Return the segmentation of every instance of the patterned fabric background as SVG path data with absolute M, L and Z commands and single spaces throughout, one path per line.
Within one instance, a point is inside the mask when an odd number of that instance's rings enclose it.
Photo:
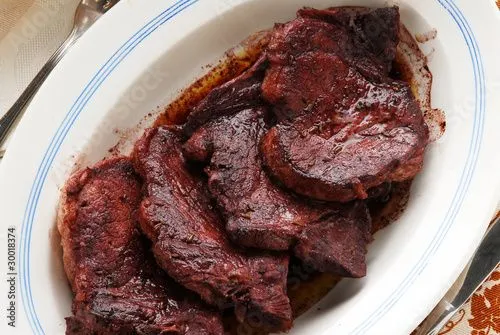
M 483 285 L 461 309 L 457 312 L 453 318 L 439 334 L 440 335 L 448 334 L 451 335 L 489 335 L 500 334 L 500 265 L 497 269 Z
M 493 335 L 500 334 L 500 262 L 494 271 L 490 276 L 472 296 L 456 313 L 453 317 L 439 333 L 438 335 Z M 446 303 L 441 302 L 412 334 L 413 335 L 425 335 L 424 330 L 433 325 L 435 321 L 441 314 Z M 457 280 L 447 295 L 455 296 L 464 280 L 464 272 Z M 492 223 L 500 218 L 500 209 L 498 207 L 496 217 L 490 222 Z
M 35 75 L 68 33 L 71 27 L 74 10 L 79 0 L 0 0 L 0 82 L 2 82 L 2 89 L 0 93 L 0 114 L 7 109 Z M 500 334 L 500 265 L 487 281 L 458 312 L 440 333 L 440 335 L 487 335 Z M 497 5 L 500 10 L 500 0 L 496 0 Z
M 438 335 L 493 335 L 500 334 L 500 263 L 496 269 L 485 282 L 473 295 L 464 306 L 462 306 L 446 326 L 441 331 Z M 496 219 L 500 218 L 500 211 L 492 221 L 492 224 Z M 500 0 L 496 2 L 500 9 Z

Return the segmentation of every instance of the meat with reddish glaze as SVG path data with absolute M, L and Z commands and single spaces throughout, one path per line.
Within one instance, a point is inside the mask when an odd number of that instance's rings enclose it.
M 193 295 L 168 278 L 156 265 L 145 239 L 140 235 L 137 225 L 136 214 L 141 196 L 141 185 L 129 159 L 124 157 L 107 160 L 73 175 L 66 184 L 63 193 L 58 224 L 62 239 L 65 269 L 72 288 L 75 295 L 72 308 L 74 315 L 67 318 L 67 334 L 195 334 L 224 334 L 220 315 L 203 304 Z
M 279 121 L 264 137 L 261 148 L 264 161 L 270 172 L 282 183 L 297 193 L 321 200 L 348 202 L 354 199 L 366 199 L 373 188 L 387 182 L 407 180 L 415 176 L 421 169 L 429 134 L 420 109 L 407 83 L 388 78 L 389 62 L 394 55 L 392 51 L 397 43 L 392 33 L 383 34 L 384 38 L 376 39 L 365 49 L 357 42 L 356 32 L 332 19 L 328 12 L 308 9 L 306 18 L 300 17 L 278 28 L 272 38 L 267 52 L 270 63 L 262 87 L 263 95 L 268 102 L 272 104 Z M 397 9 L 381 9 L 369 12 L 373 16 L 380 15 L 380 21 L 385 17 L 392 17 L 393 21 L 381 27 L 399 27 L 399 15 L 390 15 L 386 13 Z M 362 12 L 352 16 L 349 22 L 361 20 Z M 351 53 L 352 46 L 360 45 L 355 54 Z M 373 68 L 368 76 L 366 70 L 370 64 Z M 342 9 L 337 9 L 333 13 L 341 13 Z
M 231 115 L 247 108 L 258 107 L 263 103 L 261 96 L 261 85 L 267 65 L 266 57 L 262 55 L 251 68 L 244 72 L 239 76 L 222 85 L 215 88 L 197 105 L 191 111 L 186 122 L 183 126 L 183 130 L 185 134 L 190 135 L 200 126 L 213 118 L 213 114 L 222 115 Z
M 313 268 L 325 272 L 330 272 L 351 277 L 363 277 L 366 272 L 365 258 L 367 244 L 371 238 L 370 231 L 371 227 L 369 214 L 364 203 L 355 203 L 344 205 L 309 201 L 296 196 L 282 189 L 272 182 L 263 169 L 259 153 L 259 143 L 268 128 L 263 120 L 267 109 L 261 107 L 244 110 L 232 116 L 223 115 L 200 127 L 184 145 L 186 157 L 197 161 L 210 162 L 205 170 L 208 175 L 208 188 L 222 210 L 226 221 L 226 229 L 233 242 L 242 246 L 274 250 L 284 250 L 294 248 L 296 255 Z M 219 115 L 215 109 L 212 117 Z
M 147 130 L 143 137 L 136 143 L 133 155 L 135 168 L 144 179 L 145 186 L 144 190 L 145 196 L 140 207 L 140 221 L 142 229 L 153 243 L 153 251 L 160 266 L 182 285 L 199 294 L 206 302 L 224 308 L 234 304 L 236 316 L 240 322 L 248 322 L 270 331 L 281 331 L 289 329 L 292 323 L 291 309 L 286 292 L 286 280 L 288 268 L 288 256 L 283 254 L 274 254 L 241 250 L 234 246 L 227 238 L 222 220 L 212 206 L 204 182 L 189 170 L 181 151 L 180 138 L 173 129 L 162 127 Z

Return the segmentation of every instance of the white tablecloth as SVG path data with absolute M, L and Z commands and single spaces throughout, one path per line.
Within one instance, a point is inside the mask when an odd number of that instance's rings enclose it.
M 74 13 L 79 0 L 0 0 L 0 116 L 2 116 L 13 103 L 47 60 L 67 36 L 72 26 Z

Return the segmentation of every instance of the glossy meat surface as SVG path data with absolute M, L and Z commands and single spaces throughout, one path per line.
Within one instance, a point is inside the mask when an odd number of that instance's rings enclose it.
M 265 108 L 261 107 L 242 111 L 232 116 L 224 116 L 217 118 L 198 129 L 184 146 L 186 156 L 191 159 L 209 163 L 205 170 L 208 175 L 208 188 L 222 210 L 226 220 L 226 229 L 234 242 L 242 246 L 274 250 L 286 250 L 294 247 L 297 255 L 308 265 L 324 272 L 331 272 L 352 277 L 363 277 L 366 272 L 365 257 L 367 243 L 370 239 L 370 218 L 364 204 L 335 205 L 308 201 L 295 196 L 275 185 L 264 171 L 259 154 L 259 142 L 268 129 L 264 121 Z M 349 211 L 358 212 L 358 215 L 348 215 Z M 218 115 L 215 110 L 213 116 Z
M 397 7 L 378 8 L 374 9 L 363 7 L 339 7 L 322 10 L 305 8 L 298 11 L 298 17 L 304 19 L 313 19 L 324 22 L 334 26 L 336 34 L 341 35 L 342 39 L 337 39 L 337 48 L 333 47 L 329 50 L 339 55 L 366 77 L 375 80 L 383 80 L 392 68 L 392 63 L 395 57 L 399 36 L 400 13 Z M 332 43 L 331 35 L 328 42 L 324 40 L 322 42 Z M 320 50 L 325 50 L 323 45 Z M 321 34 L 321 28 L 317 32 Z
M 262 87 L 264 98 L 275 106 L 275 110 L 280 120 L 288 120 L 309 111 L 316 99 L 333 89 L 331 86 L 324 86 L 315 82 L 315 76 L 321 76 L 322 68 L 325 64 L 320 62 L 309 65 L 309 75 L 299 77 L 294 70 L 299 59 L 306 60 L 310 63 L 315 58 L 307 56 L 319 53 L 338 56 L 345 62 L 347 66 L 360 73 L 365 77 L 376 82 L 384 81 L 390 71 L 396 52 L 398 42 L 399 22 L 399 11 L 395 8 L 384 8 L 373 10 L 363 8 L 336 8 L 329 10 L 319 10 L 307 8 L 298 11 L 298 18 L 287 23 L 275 27 L 271 40 L 266 51 L 266 55 L 270 64 L 263 82 Z
M 372 241 L 371 231 L 372 227 L 370 215 L 365 203 L 361 202 L 354 202 L 349 204 L 332 206 L 330 216 L 320 221 L 305 226 L 300 235 L 297 243 L 294 249 L 296 255 L 303 263 L 311 266 L 315 269 L 321 272 L 327 272 L 337 274 L 344 277 L 351 277 L 358 278 L 366 275 L 366 262 L 367 244 Z
M 115 158 L 100 163 L 75 174 L 68 181 L 63 192 L 58 224 L 61 235 L 64 254 L 64 265 L 75 296 L 73 302 L 73 316 L 67 318 L 67 334 L 223 334 L 222 322 L 218 314 L 202 304 L 199 300 L 170 279 L 156 265 L 144 238 L 140 234 L 137 226 L 136 213 L 140 202 L 141 186 L 128 158 Z
M 258 327 L 273 331 L 288 330 L 291 326 L 291 310 L 286 292 L 286 280 L 288 268 L 288 256 L 246 251 L 237 248 L 228 240 L 223 223 L 212 205 L 204 182 L 188 169 L 182 153 L 179 137 L 173 130 L 163 127 L 148 130 L 136 144 L 133 155 L 136 169 L 145 181 L 145 197 L 140 208 L 140 220 L 143 231 L 152 240 L 154 253 L 158 262 L 173 278 L 184 286 L 197 293 L 207 302 L 222 307 L 235 306 L 236 315 L 240 322 L 257 323 Z
M 210 120 L 215 112 L 219 115 L 231 115 L 247 108 L 257 107 L 262 105 L 263 101 L 261 97 L 261 85 L 267 65 L 266 57 L 261 57 L 251 68 L 232 80 L 214 89 L 193 109 L 189 115 L 186 123 L 183 128 L 184 132 L 189 136 L 200 126 Z
M 354 56 L 345 45 L 359 45 L 345 36 L 357 35 L 336 22 L 332 24 L 331 16 L 325 16 L 325 11 L 307 10 L 307 18 L 300 17 L 278 28 L 270 43 L 269 52 L 270 65 L 262 86 L 264 96 L 273 106 L 280 122 L 268 132 L 262 142 L 261 149 L 265 163 L 273 175 L 285 185 L 296 192 L 320 200 L 348 202 L 354 199 L 367 199 L 371 189 L 386 182 L 407 180 L 415 176 L 422 168 L 424 151 L 428 141 L 428 130 L 421 112 L 408 84 L 388 78 L 389 65 L 397 40 L 393 41 L 393 34 L 384 34 L 388 40 L 382 39 L 371 41 L 377 45 L 358 49 Z M 399 15 L 387 15 L 388 8 L 368 13 L 380 16 L 380 20 L 386 16 L 395 18 L 390 26 L 399 27 Z M 373 65 L 370 77 L 364 70 Z M 350 22 L 363 15 L 358 13 Z M 309 18 L 318 16 L 324 20 Z

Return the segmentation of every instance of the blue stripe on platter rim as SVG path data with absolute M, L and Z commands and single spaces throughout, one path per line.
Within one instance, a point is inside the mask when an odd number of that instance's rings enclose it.
M 21 293 L 24 310 L 34 334 L 45 334 L 35 309 L 30 282 L 30 250 L 32 228 L 37 207 L 48 172 L 61 146 L 73 124 L 102 83 L 123 60 L 133 50 L 146 38 L 159 27 L 195 3 L 200 0 L 182 0 L 176 2 L 145 25 L 131 37 L 113 54 L 88 83 L 69 110 L 53 137 L 39 167 L 31 189 L 22 224 L 20 239 L 20 265 Z M 464 38 L 470 54 L 474 71 L 476 104 L 474 116 L 473 131 L 469 148 L 469 152 L 458 187 L 444 220 L 440 225 L 438 232 L 428 246 L 420 259 L 406 277 L 372 314 L 370 314 L 351 334 L 363 334 L 397 302 L 424 269 L 441 244 L 452 225 L 462 205 L 476 167 L 482 140 L 485 114 L 485 87 L 484 70 L 477 42 L 469 24 L 462 13 L 451 0 L 436 0 L 452 17 L 458 26 Z

